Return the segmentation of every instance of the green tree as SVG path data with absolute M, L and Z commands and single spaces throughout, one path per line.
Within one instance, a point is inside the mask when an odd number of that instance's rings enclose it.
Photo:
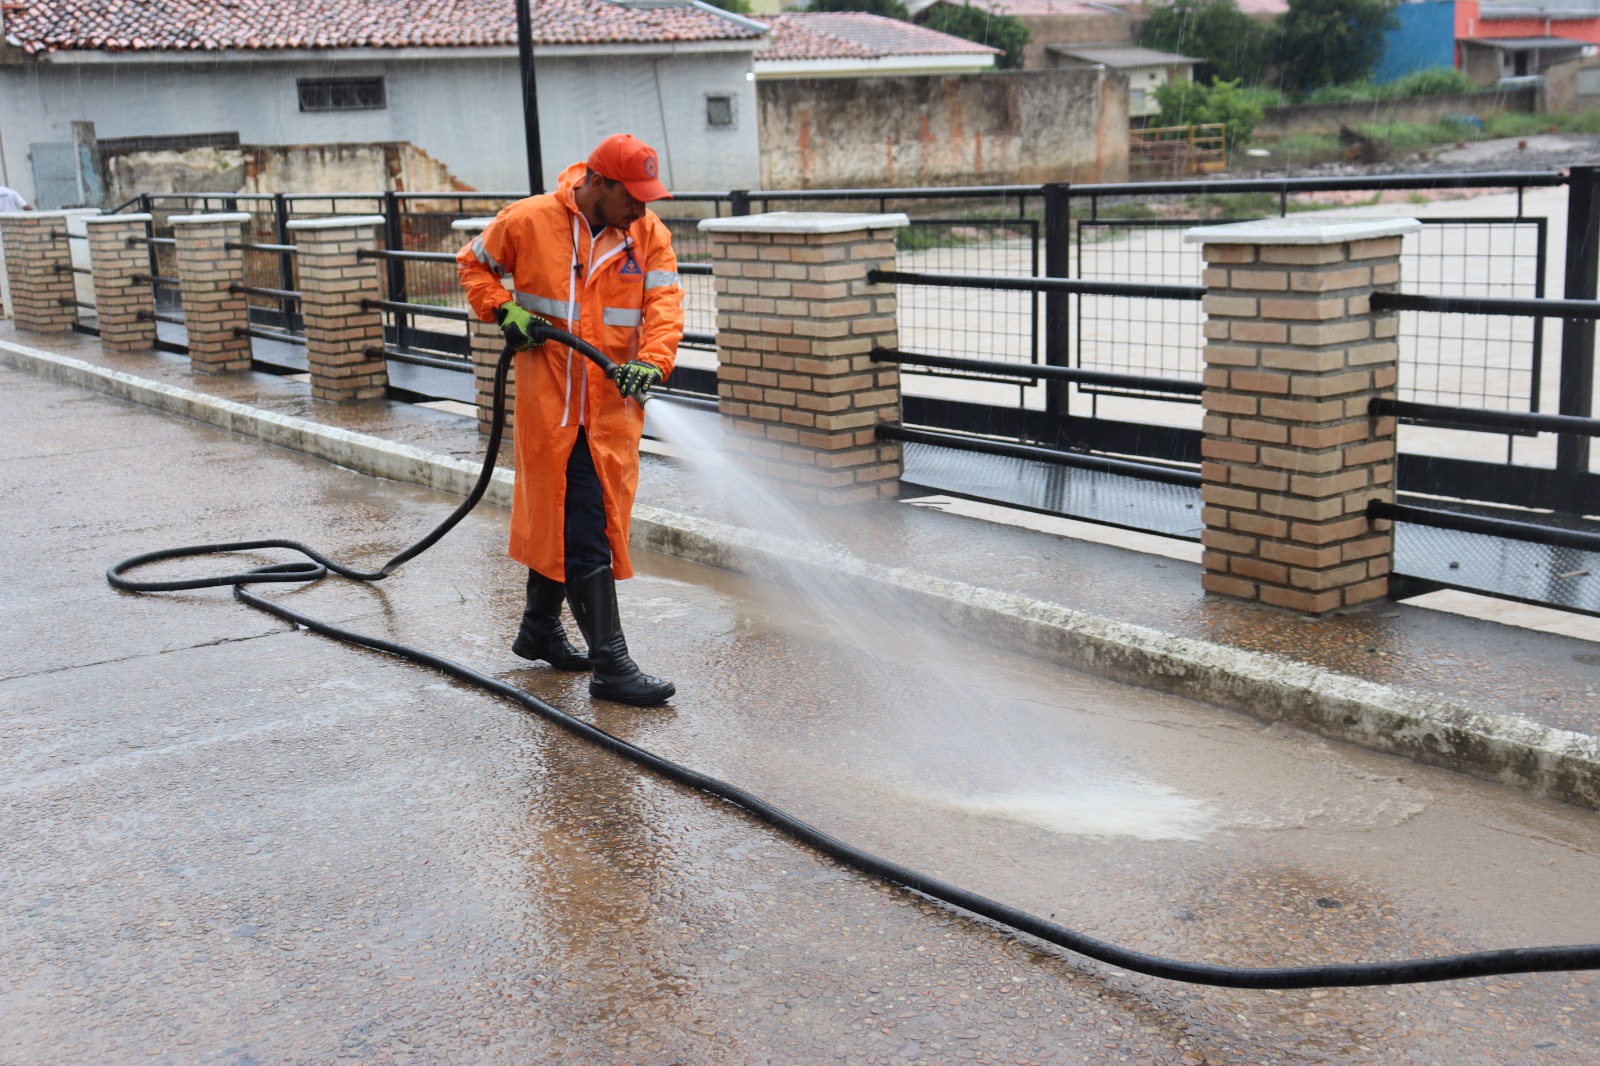
M 1024 47 L 1031 37 L 1031 31 L 1015 17 L 967 5 L 957 6 L 947 3 L 933 5 L 920 24 L 933 30 L 1000 49 L 1004 54 L 997 58 L 997 66 L 1009 69 L 1021 69 Z
M 1246 142 L 1264 114 L 1261 90 L 1243 90 L 1238 80 L 1229 81 L 1213 78 L 1210 85 L 1187 81 L 1169 82 L 1156 89 L 1156 98 L 1161 110 L 1155 124 L 1161 126 L 1179 126 L 1224 123 L 1227 146 L 1230 151 L 1238 144 Z
M 1276 58 L 1287 87 L 1303 92 L 1321 86 L 1359 82 L 1368 78 L 1384 54 L 1386 32 L 1399 24 L 1394 12 L 1396 0 L 1288 0 L 1288 12 L 1279 20 L 1279 38 Z
M 1262 82 L 1272 57 L 1272 31 L 1240 11 L 1234 0 L 1160 0 L 1149 9 L 1151 15 L 1141 34 L 1141 44 L 1155 50 L 1191 56 L 1205 61 L 1196 78 L 1210 76 L 1254 85 Z
M 750 0 L 705 0 L 709 3 L 723 10 L 740 15 L 750 15 L 752 12 Z
M 879 15 L 905 21 L 910 21 L 910 14 L 903 0 L 813 0 L 805 10 L 814 11 L 861 12 Z

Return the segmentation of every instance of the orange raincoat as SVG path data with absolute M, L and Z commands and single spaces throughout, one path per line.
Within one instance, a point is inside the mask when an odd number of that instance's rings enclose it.
M 503 208 L 490 225 L 457 254 L 458 273 L 475 313 L 486 322 L 509 297 L 501 277 L 514 276 L 515 299 L 524 308 L 592 344 L 619 365 L 635 359 L 648 362 L 670 376 L 683 330 L 682 291 L 668 229 L 650 210 L 625 233 L 609 227 L 592 236 L 573 194 L 588 173 L 585 163 L 575 163 L 561 174 L 556 192 L 527 198 Z M 515 448 L 516 464 L 509 552 L 514 559 L 552 580 L 564 581 L 564 523 L 567 461 L 582 426 L 603 494 L 614 578 L 632 577 L 628 548 L 630 519 L 638 480 L 638 449 L 644 418 L 641 405 L 621 397 L 615 384 L 585 356 L 553 341 L 516 355 Z

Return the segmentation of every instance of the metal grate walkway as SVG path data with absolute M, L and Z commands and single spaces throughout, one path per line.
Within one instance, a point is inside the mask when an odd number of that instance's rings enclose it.
M 909 441 L 904 446 L 904 484 L 947 495 L 1005 504 L 1026 510 L 1196 541 L 1201 534 L 1200 490 L 1121 475 L 1083 470 L 1047 462 L 992 455 Z
M 904 447 L 904 484 L 936 493 L 1008 505 L 1030 511 L 1197 541 L 1201 533 L 1200 491 L 1126 476 L 1080 470 L 1046 462 L 991 455 L 909 441 Z M 1600 553 L 1534 544 L 1528 542 L 1409 523 L 1396 523 L 1395 572 L 1410 580 L 1413 595 L 1439 586 L 1600 616 Z

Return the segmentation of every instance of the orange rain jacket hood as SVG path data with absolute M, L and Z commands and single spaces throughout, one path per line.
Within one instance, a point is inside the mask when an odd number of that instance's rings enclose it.
M 668 229 L 650 210 L 624 232 L 608 227 L 592 235 L 573 194 L 588 173 L 585 164 L 575 163 L 561 174 L 556 192 L 518 200 L 501 210 L 487 228 L 457 254 L 458 273 L 474 312 L 484 321 L 493 321 L 495 309 L 512 297 L 524 308 L 592 344 L 619 365 L 635 359 L 648 362 L 670 376 L 683 330 L 682 291 Z M 613 574 L 618 580 L 632 576 L 628 547 L 630 517 L 638 480 L 638 448 L 644 421 L 642 406 L 621 397 L 615 384 L 587 357 L 553 341 L 517 355 L 514 365 L 516 388 L 514 433 L 516 465 L 509 554 L 553 581 L 564 581 L 564 523 L 567 463 L 580 427 L 584 428 L 604 497 Z M 514 298 L 501 281 L 514 277 Z

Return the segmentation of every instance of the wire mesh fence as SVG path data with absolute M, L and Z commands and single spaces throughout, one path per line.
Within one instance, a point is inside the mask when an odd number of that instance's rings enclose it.
M 1183 232 L 1195 226 L 1349 203 L 1351 194 L 1283 189 L 1220 195 L 1192 182 L 1160 186 L 1065 188 L 1067 223 L 1053 231 L 1068 247 L 1052 259 L 1046 191 L 1038 186 L 980 189 L 850 190 L 691 194 L 655 205 L 669 229 L 681 264 L 710 262 L 710 242 L 697 228 L 701 217 L 768 211 L 843 211 L 906 215 L 910 223 L 897 229 L 897 268 L 903 271 L 1029 277 L 1044 276 L 1047 262 L 1064 263 L 1066 275 L 1091 280 L 1194 284 L 1203 269 L 1198 245 L 1184 242 Z M 1069 316 L 1066 351 L 1050 351 L 1045 297 L 1036 294 L 901 285 L 898 289 L 900 347 L 925 354 L 1034 363 L 1056 359 L 1086 369 L 1195 380 L 1202 374 L 1202 312 L 1193 302 L 1079 294 L 1061 302 Z M 1537 319 L 1402 312 L 1402 398 L 1510 410 L 1540 410 L 1545 331 Z M 289 219 L 355 214 L 384 216 L 381 245 L 407 251 L 455 253 L 466 237 L 452 225 L 460 219 L 492 216 L 519 194 L 479 192 L 354 194 L 200 194 L 147 197 L 156 236 L 170 236 L 172 214 L 242 210 L 250 215 L 245 244 L 287 244 Z M 1548 219 L 1522 215 L 1497 217 L 1426 218 L 1424 231 L 1404 245 L 1403 276 L 1406 291 L 1444 295 L 1544 296 L 1549 248 Z M 457 309 L 467 306 L 452 263 L 389 261 L 381 266 L 385 299 Z M 299 286 L 292 254 L 249 248 L 244 256 L 247 286 L 294 291 Z M 704 336 L 716 331 L 715 286 L 710 275 L 685 273 L 685 329 Z M 294 325 L 288 302 L 251 294 L 252 315 Z M 176 270 L 172 246 L 152 246 L 152 275 L 172 276 Z M 714 371 L 714 346 L 701 345 L 690 360 Z M 157 284 L 156 304 L 177 307 L 176 289 Z M 918 391 L 917 377 L 951 377 L 946 371 L 908 371 L 908 389 Z M 1022 403 L 1042 403 L 1042 390 L 1024 390 Z M 981 383 L 983 374 L 959 373 L 956 377 Z M 1105 390 L 1075 389 L 1074 395 L 1101 395 Z M 395 320 L 405 328 L 419 325 L 415 317 Z
M 1514 411 L 1540 411 L 1539 379 L 1544 363 L 1545 329 L 1540 318 L 1438 314 L 1406 311 L 1400 313 L 1400 397 L 1419 402 Z M 1404 291 L 1424 295 L 1526 298 L 1545 296 L 1549 220 L 1542 218 L 1428 218 L 1417 239 L 1406 242 L 1401 262 Z

